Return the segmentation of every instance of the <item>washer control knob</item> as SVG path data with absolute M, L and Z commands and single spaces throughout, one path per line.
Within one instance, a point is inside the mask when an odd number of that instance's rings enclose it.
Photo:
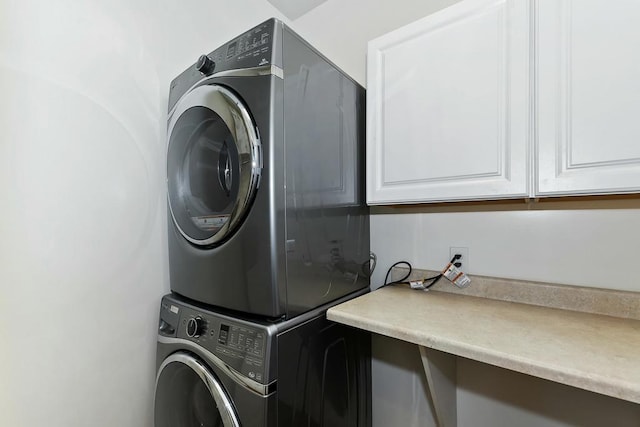
M 215 62 L 210 58 L 206 55 L 202 54 L 199 58 L 196 63 L 195 67 L 201 74 L 205 75 L 209 75 L 214 71 L 215 67 Z
M 199 317 L 190 318 L 187 322 L 186 329 L 186 333 L 188 337 L 195 338 L 199 337 L 203 331 L 204 327 L 204 322 L 202 318 L 198 316 Z

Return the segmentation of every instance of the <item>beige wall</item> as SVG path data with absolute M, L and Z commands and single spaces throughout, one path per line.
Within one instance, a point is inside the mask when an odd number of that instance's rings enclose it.
M 372 287 L 380 286 L 388 267 L 395 261 L 406 260 L 418 268 L 440 269 L 448 259 L 449 247 L 469 247 L 468 273 L 639 291 L 640 280 L 628 277 L 636 263 L 640 238 L 640 198 L 620 200 L 581 200 L 528 204 L 523 201 L 498 204 L 447 205 L 394 208 L 374 208 L 371 223 L 372 250 L 378 254 L 378 268 L 372 280 Z M 640 422 L 640 407 L 619 401 L 469 362 L 463 360 L 459 374 L 459 418 L 461 427 L 603 425 L 600 420 L 618 416 L 618 425 L 634 425 Z M 365 83 L 366 42 L 371 39 L 456 2 L 452 0 L 413 1 L 356 0 L 350 1 L 330 0 L 293 22 L 293 26 L 336 63 L 360 82 Z M 432 425 L 424 388 L 417 348 L 378 336 L 374 340 L 374 427 L 391 425 L 418 426 Z M 565 403 L 567 414 L 559 414 Z M 600 415 L 596 417 L 592 407 L 597 407 Z

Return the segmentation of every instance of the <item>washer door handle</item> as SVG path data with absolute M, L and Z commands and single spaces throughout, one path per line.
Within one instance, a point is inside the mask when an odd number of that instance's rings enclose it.
M 189 354 L 184 352 L 176 352 L 165 359 L 159 368 L 156 380 L 156 394 L 158 390 L 158 382 L 165 368 L 173 363 L 177 363 L 185 365 L 191 369 L 200 379 L 204 383 L 215 402 L 223 423 L 223 427 L 241 427 L 238 418 L 231 400 L 218 380 L 202 362 Z

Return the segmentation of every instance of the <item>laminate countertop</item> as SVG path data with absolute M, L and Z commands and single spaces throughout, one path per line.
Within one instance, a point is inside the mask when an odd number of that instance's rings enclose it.
M 466 358 L 633 402 L 640 403 L 640 320 L 552 308 L 435 291 L 417 291 L 402 285 L 396 285 L 383 288 L 330 308 L 326 314 L 330 320 Z

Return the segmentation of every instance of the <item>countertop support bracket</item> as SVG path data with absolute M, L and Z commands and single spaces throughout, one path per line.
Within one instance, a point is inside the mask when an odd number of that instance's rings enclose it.
M 457 427 L 457 400 L 456 393 L 457 381 L 456 377 L 457 373 L 457 367 L 456 356 L 451 354 L 421 346 L 419 346 L 422 361 L 427 381 L 429 387 L 430 401 L 437 427 Z

